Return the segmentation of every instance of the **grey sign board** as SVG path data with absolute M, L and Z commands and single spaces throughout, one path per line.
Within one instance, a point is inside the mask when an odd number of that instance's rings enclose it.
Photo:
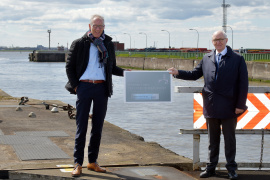
M 172 77 L 169 73 L 168 71 L 125 71 L 124 78 L 125 76 L 125 102 L 172 102 L 172 86 L 171 81 L 172 83 Z

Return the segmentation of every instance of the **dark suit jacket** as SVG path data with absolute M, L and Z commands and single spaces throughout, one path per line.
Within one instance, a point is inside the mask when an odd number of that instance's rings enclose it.
M 246 64 L 244 58 L 240 55 L 233 52 L 231 48 L 227 45 L 227 54 L 223 56 L 220 62 L 217 79 L 215 79 L 216 71 L 215 54 L 215 50 L 205 55 L 199 64 L 191 71 L 187 71 L 179 70 L 179 74 L 176 78 L 188 80 L 196 80 L 203 76 L 204 78 L 204 86 L 202 91 L 203 99 L 203 113 L 206 118 L 214 118 L 225 119 L 237 117 L 235 113 L 235 108 L 238 108 L 246 110 L 246 102 L 248 90 L 248 74 Z
M 89 61 L 89 55 L 90 45 L 91 43 L 86 33 L 83 37 L 73 41 L 68 54 L 66 65 L 66 71 L 69 82 L 67 83 L 66 88 L 69 89 L 72 94 L 75 94 L 75 91 L 72 92 L 73 89 L 78 86 L 80 77 L 82 76 L 86 69 Z M 105 34 L 104 44 L 108 52 L 109 56 L 104 62 L 104 66 L 106 75 L 106 84 L 107 94 L 109 98 L 113 94 L 112 79 L 112 74 L 114 75 L 123 76 L 123 71 L 125 70 L 116 66 L 116 61 L 115 54 L 114 45 L 112 41 L 111 42 L 112 38 L 106 35 Z

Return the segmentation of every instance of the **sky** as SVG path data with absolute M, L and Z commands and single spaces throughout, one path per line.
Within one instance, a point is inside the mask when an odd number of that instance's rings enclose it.
M 214 49 L 211 40 L 212 33 L 218 30 L 222 30 L 223 20 L 223 9 L 221 6 L 224 0 L 98 0 L 1 0 L 0 5 L 0 46 L 15 47 L 35 47 L 38 45 L 49 46 L 49 33 L 47 32 L 50 28 L 51 47 L 62 45 L 69 48 L 73 40 L 81 37 L 89 28 L 90 17 L 94 14 L 101 14 L 105 19 L 105 33 L 121 43 L 125 43 L 125 48 L 143 48 L 148 47 L 167 48 L 170 46 L 175 48 L 188 47 L 196 48 L 198 43 L 198 48 Z M 270 49 L 270 0 L 226 0 L 226 4 L 231 4 L 227 10 L 227 25 L 228 45 L 236 49 L 242 48 Z

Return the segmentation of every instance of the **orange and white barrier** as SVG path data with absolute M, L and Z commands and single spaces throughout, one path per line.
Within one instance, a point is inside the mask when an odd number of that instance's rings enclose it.
M 246 105 L 248 106 L 248 110 L 238 117 L 237 129 L 270 129 L 270 93 L 248 93 L 248 95 Z M 202 94 L 200 93 L 194 93 L 194 99 L 193 103 L 194 113 L 193 117 L 194 129 L 207 129 L 206 125 L 206 121 L 203 115 L 203 103 Z

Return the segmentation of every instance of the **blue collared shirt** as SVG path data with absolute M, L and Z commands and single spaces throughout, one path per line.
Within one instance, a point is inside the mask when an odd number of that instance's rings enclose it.
M 89 51 L 90 56 L 89 57 L 89 61 L 86 69 L 84 73 L 80 78 L 79 80 L 106 80 L 105 75 L 104 69 L 104 65 L 103 64 L 101 65 L 99 61 L 99 52 L 96 46 L 92 43 L 91 44 Z
M 227 47 L 225 45 L 225 49 L 221 52 L 219 52 L 223 55 L 221 57 L 225 55 L 227 52 Z M 218 53 L 216 49 L 216 62 L 218 62 L 218 57 L 219 51 Z

